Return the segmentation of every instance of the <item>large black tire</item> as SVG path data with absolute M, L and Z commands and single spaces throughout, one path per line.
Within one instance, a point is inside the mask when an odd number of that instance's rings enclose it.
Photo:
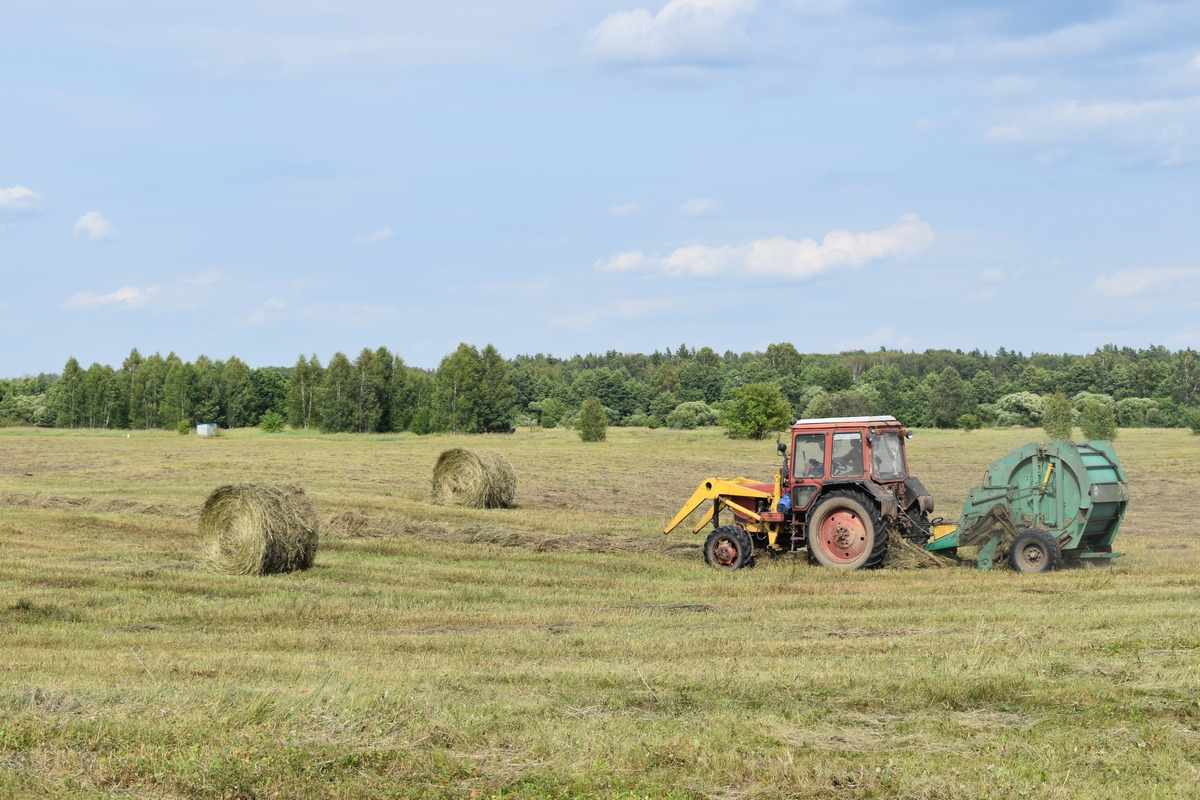
M 1032 528 L 1020 531 L 1013 540 L 1009 550 L 1009 565 L 1016 571 L 1026 573 L 1035 573 L 1046 572 L 1058 569 L 1062 566 L 1062 552 L 1058 541 L 1044 530 Z
M 709 535 L 704 546 L 704 559 L 708 565 L 721 569 L 738 569 L 750 567 L 755 563 L 751 539 L 745 531 L 735 526 L 716 527 Z
M 821 499 L 810 515 L 807 530 L 807 548 L 810 561 L 817 565 L 842 569 L 873 569 L 881 567 L 888 548 L 888 538 L 876 506 L 863 496 L 851 491 L 834 491 Z

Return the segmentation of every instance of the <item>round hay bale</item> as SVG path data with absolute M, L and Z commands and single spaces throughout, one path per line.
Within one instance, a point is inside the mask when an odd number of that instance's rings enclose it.
M 304 490 L 297 486 L 280 486 L 248 483 L 222 486 L 212 492 L 205 503 L 199 521 L 200 534 L 206 543 L 207 558 L 212 569 L 227 574 L 263 575 L 306 569 L 313 564 L 318 545 L 318 518 Z
M 474 508 L 509 508 L 513 505 L 517 483 L 515 472 L 510 462 L 502 455 L 496 452 L 457 448 L 443 451 L 434 466 L 432 486 L 432 500 L 435 504 L 463 506 Z

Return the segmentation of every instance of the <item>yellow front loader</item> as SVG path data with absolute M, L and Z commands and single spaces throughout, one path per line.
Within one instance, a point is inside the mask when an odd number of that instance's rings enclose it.
M 731 478 L 710 478 L 703 481 L 663 531 L 667 535 L 676 528 L 691 514 L 707 501 L 712 501 L 712 505 L 693 528 L 693 533 L 697 533 L 712 521 L 714 529 L 705 545 L 705 560 L 713 566 L 736 568 L 749 565 L 752 559 L 748 534 L 765 534 L 771 549 L 780 549 L 777 542 L 785 516 L 779 509 L 779 502 L 783 494 L 781 473 L 776 471 L 773 485 L 741 477 Z M 727 510 L 733 514 L 735 524 L 721 525 L 721 513 Z

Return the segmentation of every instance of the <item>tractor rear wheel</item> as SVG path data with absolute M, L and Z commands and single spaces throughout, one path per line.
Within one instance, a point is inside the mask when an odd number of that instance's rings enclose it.
M 1032 528 L 1021 531 L 1013 540 L 1009 550 L 1009 563 L 1015 571 L 1026 573 L 1035 573 L 1051 571 L 1060 568 L 1062 564 L 1062 552 L 1058 541 L 1044 530 Z
M 818 565 L 843 569 L 876 568 L 880 567 L 887 552 L 888 538 L 877 510 L 872 504 L 856 493 L 847 491 L 834 491 L 820 501 L 810 516 L 807 531 L 807 547 L 810 561 Z
M 752 566 L 754 561 L 752 545 L 749 535 L 743 530 L 735 526 L 729 525 L 716 528 L 708 537 L 704 546 L 704 558 L 706 563 L 714 567 L 724 569 L 738 569 Z

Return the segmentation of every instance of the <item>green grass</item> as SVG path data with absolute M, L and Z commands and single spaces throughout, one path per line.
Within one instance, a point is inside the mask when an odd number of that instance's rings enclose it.
M 769 477 L 777 465 L 772 442 L 731 442 L 714 431 L 678 432 L 611 429 L 606 443 L 582 444 L 572 432 L 550 431 L 493 437 L 329 436 L 231 431 L 219 438 L 0 429 L 0 797 L 291 798 L 742 798 L 1174 798 L 1200 795 L 1200 556 L 1193 511 L 1200 472 L 1200 442 L 1185 431 L 1123 430 L 1117 444 L 1134 496 L 1113 566 L 1028 576 L 968 569 L 834 573 L 787 556 L 739 573 L 717 573 L 701 564 L 695 537 L 681 529 L 665 541 L 693 548 L 663 552 L 661 528 L 700 480 L 711 475 Z M 219 576 L 200 570 L 195 518 L 208 492 L 224 482 L 300 482 L 325 520 L 350 511 L 394 525 L 398 535 L 323 541 L 315 567 L 305 573 L 261 578 Z M 922 432 L 910 444 L 910 462 L 951 519 L 990 461 L 1040 434 L 1032 431 Z M 519 479 L 516 510 L 438 509 L 425 501 L 436 454 L 453 445 L 500 450 L 515 464 Z M 614 544 L 611 552 L 548 551 L 467 543 L 455 531 L 470 525 Z

